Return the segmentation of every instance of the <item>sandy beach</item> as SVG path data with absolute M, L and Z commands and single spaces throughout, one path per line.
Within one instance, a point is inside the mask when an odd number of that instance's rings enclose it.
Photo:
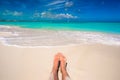
M 120 80 L 120 0 L 0 0 L 0 80 L 53 80 L 51 79 L 58 80 Z
M 23 48 L 11 46 L 6 46 L 2 44 L 0 44 L 0 80 L 48 80 L 49 78 L 52 67 L 54 55 L 59 52 L 63 53 L 63 55 L 65 55 L 67 59 L 68 65 L 67 67 L 71 80 L 120 80 L 120 46 L 111 46 L 100 44 L 94 44 L 86 45 L 88 44 L 73 46 L 63 46 L 49 47 L 27 48 Z
M 63 54 L 67 59 L 68 66 L 67 67 L 68 72 L 71 78 L 71 80 L 120 80 L 120 35 L 116 34 L 111 34 L 95 32 L 87 32 L 75 31 L 47 30 L 37 29 L 39 30 L 33 29 L 22 28 L 18 27 L 2 26 L 0 28 L 0 80 L 49 80 L 50 74 L 52 70 L 54 56 L 59 52 Z M 59 77 L 61 77 L 61 73 L 59 73 Z

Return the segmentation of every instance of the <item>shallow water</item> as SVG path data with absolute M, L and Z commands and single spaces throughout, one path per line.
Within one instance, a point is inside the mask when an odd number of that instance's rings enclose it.
M 113 33 L 120 34 L 120 22 L 67 22 L 69 23 L 65 22 L 66 23 L 58 22 L 53 22 L 55 23 L 49 22 L 0 22 L 0 25 L 4 25 L 17 26 L 24 28 L 40 29 L 44 29 L 57 30 L 72 30 L 85 31 L 100 32 Z
M 103 33 L 99 32 L 85 31 L 81 31 L 77 30 L 79 31 L 69 30 L 57 30 L 41 29 L 34 29 L 22 28 L 15 26 L 7 26 L 5 25 L 3 26 L 4 25 L 0 26 L 0 39 L 3 43 L 7 45 L 27 47 L 31 47 L 46 46 L 55 46 L 72 45 L 89 44 L 95 44 L 97 43 L 109 45 L 120 45 L 120 35 L 118 34 Z

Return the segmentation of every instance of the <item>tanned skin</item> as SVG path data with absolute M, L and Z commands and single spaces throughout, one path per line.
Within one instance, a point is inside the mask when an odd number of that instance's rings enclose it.
M 69 76 L 66 69 L 67 65 L 66 59 L 64 55 L 61 53 L 59 53 L 55 55 L 54 58 L 53 67 L 52 71 L 54 79 L 55 80 L 59 80 L 58 74 L 59 68 L 62 74 L 62 80 L 65 80 L 67 76 L 68 78 Z

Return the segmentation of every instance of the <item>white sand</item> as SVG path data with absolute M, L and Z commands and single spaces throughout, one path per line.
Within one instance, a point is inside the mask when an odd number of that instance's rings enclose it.
M 105 34 L 101 33 L 86 32 L 62 31 L 53 31 L 39 30 L 25 29 L 14 27 L 1 27 L 0 30 L 0 40 L 5 43 L 10 45 L 29 46 L 33 46 L 34 48 L 30 48 L 26 47 L 22 48 L 13 46 L 8 46 L 2 45 L 0 42 L 0 80 L 48 80 L 49 78 L 53 63 L 53 59 L 55 54 L 59 52 L 63 53 L 66 56 L 68 64 L 67 68 L 70 76 L 72 80 L 120 80 L 120 35 Z M 37 47 L 35 48 L 35 46 L 52 45 L 66 45 L 71 44 L 69 43 L 74 44 L 74 46 L 70 46 L 42 47 Z M 101 44 L 96 44 L 98 43 L 103 43 Z M 84 42 L 86 43 L 88 44 L 84 44 Z
M 66 57 L 67 58 L 68 66 L 67 66 L 69 74 L 71 78 L 71 80 L 120 80 L 120 46 L 110 46 L 98 44 L 85 45 L 73 46 L 60 47 L 36 48 L 21 48 L 10 46 L 5 46 L 1 44 L 0 45 L 0 80 L 48 80 L 52 67 L 53 59 L 55 54 L 59 52 L 63 53 Z

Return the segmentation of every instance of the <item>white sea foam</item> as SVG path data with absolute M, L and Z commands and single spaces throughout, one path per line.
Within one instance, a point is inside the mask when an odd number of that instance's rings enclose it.
M 120 35 L 118 34 L 111 34 L 96 32 L 90 32 L 72 31 L 56 30 L 58 31 L 53 30 L 49 30 L 33 29 L 28 29 L 12 26 L 13 27 L 9 26 L 0 25 L 0 34 L 3 33 L 3 34 L 8 33 L 10 33 L 10 35 L 6 34 L 6 36 L 0 35 L 0 41 L 4 44 L 9 46 L 24 47 L 49 47 L 58 46 L 73 45 L 88 44 L 92 44 L 99 43 L 109 45 L 115 45 L 120 46 Z

